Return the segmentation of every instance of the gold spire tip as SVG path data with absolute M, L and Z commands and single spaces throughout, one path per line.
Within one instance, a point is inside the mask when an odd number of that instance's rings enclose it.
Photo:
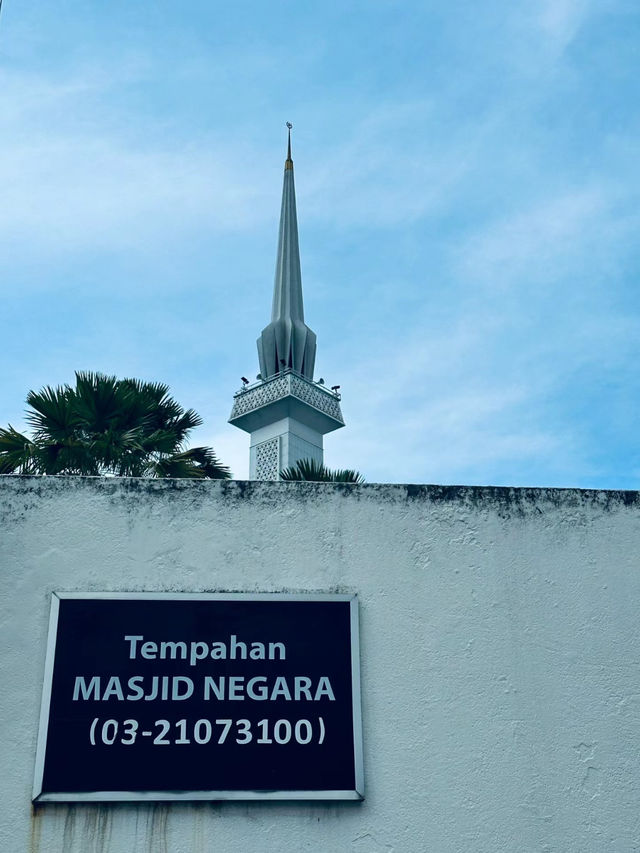
M 288 143 L 287 158 L 285 162 L 285 170 L 293 169 L 293 162 L 291 156 L 291 130 L 293 126 L 288 120 L 286 126 L 288 130 Z

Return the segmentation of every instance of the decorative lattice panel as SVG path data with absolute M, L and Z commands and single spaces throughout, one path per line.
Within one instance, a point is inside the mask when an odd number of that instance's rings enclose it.
M 342 417 L 339 403 L 336 397 L 320 388 L 316 385 L 305 381 L 295 376 L 291 377 L 291 393 L 300 399 L 332 417 L 342 421 Z
M 256 472 L 256 479 L 261 480 L 277 480 L 279 475 L 279 438 L 275 437 L 255 446 Z
M 290 394 L 335 419 L 343 422 L 338 398 L 330 392 L 318 385 L 295 375 L 289 373 L 264 382 L 236 395 L 231 415 L 231 420 L 274 401 L 285 397 Z
M 264 383 L 247 391 L 242 392 L 235 397 L 233 409 L 231 416 L 233 418 L 255 409 L 286 396 L 289 391 L 287 377 L 283 376 Z

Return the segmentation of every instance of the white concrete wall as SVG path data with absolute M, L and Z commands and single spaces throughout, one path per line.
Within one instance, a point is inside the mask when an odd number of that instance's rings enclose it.
M 632 493 L 388 486 L 2 477 L 0 483 L 1 648 L 3 653 L 0 848 L 4 853 L 188 853 L 251 851 L 335 853 L 446 853 L 450 851 L 594 853 L 640 850 L 640 568 L 640 494 Z M 356 591 L 360 597 L 366 799 L 363 803 L 312 804 L 234 803 L 31 807 L 30 800 L 50 598 L 52 590 Z

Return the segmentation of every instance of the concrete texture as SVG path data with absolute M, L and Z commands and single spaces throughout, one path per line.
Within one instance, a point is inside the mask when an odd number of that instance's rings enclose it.
M 0 701 L 3 754 L 0 850 L 10 853 L 231 853 L 238 851 L 389 853 L 472 851 L 480 853 L 596 853 L 640 850 L 640 647 L 638 609 L 640 598 L 640 493 L 386 485 L 162 481 L 78 478 L 0 477 L 0 635 L 4 665 Z M 279 591 L 357 592 L 360 598 L 361 646 L 366 800 L 362 803 L 228 803 L 133 805 L 30 805 L 50 597 L 52 590 Z

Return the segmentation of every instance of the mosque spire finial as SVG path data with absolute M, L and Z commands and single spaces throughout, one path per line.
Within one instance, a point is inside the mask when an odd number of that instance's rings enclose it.
M 288 143 L 287 158 L 285 162 L 285 169 L 293 169 L 293 163 L 291 155 L 291 130 L 293 126 L 291 122 L 286 121 L 286 126 L 288 130 Z

